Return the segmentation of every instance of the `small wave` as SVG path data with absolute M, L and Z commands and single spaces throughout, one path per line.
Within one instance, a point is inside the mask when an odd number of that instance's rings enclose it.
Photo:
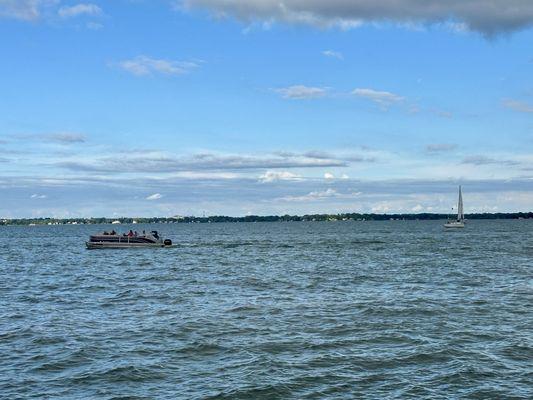
M 149 366 L 121 365 L 98 371 L 91 371 L 75 375 L 70 379 L 77 384 L 102 381 L 115 383 L 124 382 L 140 382 L 164 379 L 167 375 L 163 373 L 163 367 L 159 365 Z
M 291 387 L 289 385 L 282 383 L 276 384 L 269 384 L 262 386 L 256 385 L 258 386 L 249 385 L 234 389 L 229 390 L 221 393 L 205 397 L 206 400 L 239 399 L 270 399 L 279 398 L 281 399 L 286 398 L 291 395 L 292 391 Z
M 75 367 L 77 367 L 91 363 L 93 361 L 92 350 L 86 349 L 80 349 L 67 355 L 62 358 L 50 361 L 45 362 L 35 367 L 34 370 L 38 372 L 59 372 Z
M 356 240 L 353 240 L 349 243 L 359 245 L 380 244 L 387 244 L 387 242 L 381 240 L 373 239 L 360 239 Z
M 234 312 L 253 311 L 257 310 L 260 308 L 258 306 L 251 304 L 247 304 L 245 305 L 241 305 L 233 307 L 226 311 L 231 313 Z
M 229 349 L 215 342 L 207 341 L 196 341 L 176 349 L 172 352 L 176 353 L 193 356 L 207 356 L 221 353 L 225 352 Z
M 68 341 L 63 337 L 57 336 L 40 336 L 38 337 L 37 337 L 32 340 L 32 344 L 37 345 L 50 345 L 64 343 Z

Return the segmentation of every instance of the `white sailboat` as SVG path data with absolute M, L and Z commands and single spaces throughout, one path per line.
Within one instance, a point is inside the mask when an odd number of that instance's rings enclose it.
M 458 208 L 457 219 L 455 220 L 448 220 L 444 225 L 445 228 L 464 228 L 465 226 L 465 222 L 463 206 L 462 191 L 461 186 L 459 186 L 459 190 L 458 205 L 457 210 Z

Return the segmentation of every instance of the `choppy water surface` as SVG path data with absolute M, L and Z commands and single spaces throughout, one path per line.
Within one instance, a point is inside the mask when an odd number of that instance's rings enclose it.
M 472 221 L 464 231 L 444 232 L 441 222 L 422 221 L 173 225 L 153 226 L 180 246 L 171 249 L 85 250 L 84 242 L 90 233 L 110 228 L 102 226 L 0 227 L 0 398 L 109 399 L 175 399 L 412 398 L 532 399 L 533 361 L 533 221 Z

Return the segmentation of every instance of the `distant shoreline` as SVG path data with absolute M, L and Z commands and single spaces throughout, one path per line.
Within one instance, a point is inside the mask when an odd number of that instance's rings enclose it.
M 375 221 L 398 220 L 444 220 L 450 218 L 450 214 L 427 213 L 415 214 L 378 214 L 343 213 L 339 214 L 315 214 L 309 215 L 257 216 L 253 215 L 240 217 L 217 216 L 201 217 L 189 216 L 137 218 L 126 217 L 116 218 L 34 218 L 0 219 L 0 226 L 15 225 L 67 225 L 90 224 L 131 224 L 170 223 L 202 223 L 247 222 L 294 222 L 317 221 Z M 515 213 L 474 213 L 465 215 L 466 219 L 471 220 L 510 219 L 533 219 L 533 212 L 519 212 Z

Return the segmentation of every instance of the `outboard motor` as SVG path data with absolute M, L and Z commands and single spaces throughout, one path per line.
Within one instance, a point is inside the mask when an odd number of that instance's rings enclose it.
M 172 245 L 172 241 L 169 239 L 165 239 L 164 241 L 164 245 L 166 246 L 170 246 Z

